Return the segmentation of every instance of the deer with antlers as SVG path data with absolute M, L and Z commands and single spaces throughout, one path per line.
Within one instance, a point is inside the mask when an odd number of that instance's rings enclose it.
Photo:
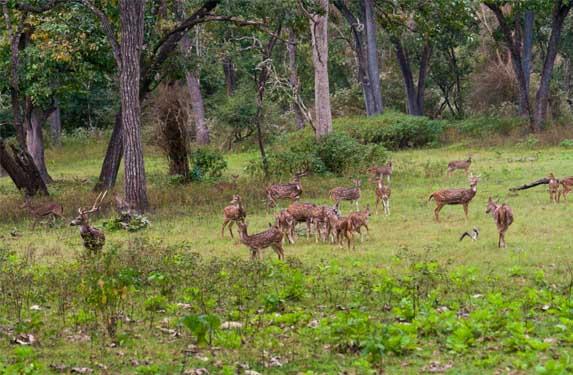
M 356 205 L 356 210 L 358 210 L 359 206 L 358 202 L 360 198 L 361 194 L 361 190 L 360 188 L 361 184 L 361 180 L 357 179 L 352 179 L 354 187 L 350 188 L 342 187 L 337 187 L 330 190 L 329 194 L 330 198 L 334 201 L 336 206 L 338 207 L 341 201 L 344 200 L 352 202 Z
M 448 163 L 447 172 L 448 177 L 452 175 L 452 173 L 456 170 L 464 170 L 466 174 L 467 175 L 472 162 L 472 159 L 470 155 L 467 160 L 458 160 L 452 161 Z
M 375 191 L 376 197 L 376 213 L 378 213 L 378 207 L 380 202 L 382 202 L 383 207 L 385 215 L 390 215 L 390 203 L 391 189 L 389 185 L 385 185 L 381 177 L 376 177 L 376 187 Z
M 284 260 L 284 251 L 282 246 L 283 238 L 283 232 L 275 225 L 271 226 L 268 230 L 252 235 L 249 235 L 247 229 L 247 223 L 239 220 L 238 224 L 241 243 L 242 243 L 251 249 L 251 256 L 253 260 L 262 257 L 261 252 L 264 248 L 272 247 L 277 255 L 279 260 Z
M 558 203 L 559 201 L 560 196 L 559 189 L 560 185 L 560 181 L 556 178 L 555 177 L 553 173 L 550 173 L 548 177 L 548 189 L 551 203 Z
M 434 211 L 436 221 L 439 222 L 439 211 L 446 205 L 463 205 L 466 221 L 468 216 L 468 205 L 475 196 L 477 192 L 477 185 L 479 181 L 479 176 L 470 175 L 469 179 L 470 187 L 469 189 L 446 189 L 435 192 L 430 195 L 428 201 L 434 199 L 436 203 L 436 207 Z
M 301 182 L 301 177 L 308 175 L 306 170 L 302 172 L 298 172 L 294 174 L 293 179 L 290 183 L 282 184 L 274 184 L 267 187 L 266 191 L 267 203 L 269 208 L 276 206 L 278 200 L 283 199 L 290 199 L 291 201 L 295 201 L 299 199 L 303 192 Z
M 504 204 L 498 204 L 489 197 L 485 214 L 491 214 L 496 224 L 499 235 L 498 246 L 500 248 L 506 248 L 505 238 L 505 234 L 509 227 L 513 223 L 514 219 L 512 209 L 508 205 Z
M 107 190 L 98 195 L 91 209 L 87 210 L 86 209 L 78 208 L 78 216 L 69 224 L 72 226 L 80 226 L 80 234 L 83 240 L 84 247 L 94 253 L 98 253 L 103 247 L 105 243 L 105 236 L 102 230 L 96 228 L 90 225 L 89 220 L 89 215 L 99 210 L 102 203 L 107 194 Z
M 226 206 L 223 211 L 224 215 L 224 222 L 222 226 L 221 233 L 221 237 L 224 237 L 224 230 L 227 225 L 232 239 L 234 237 L 232 230 L 232 224 L 237 223 L 244 221 L 246 217 L 246 211 L 242 203 L 242 198 L 238 195 L 233 195 L 230 205 Z
M 567 196 L 571 191 L 573 188 L 573 176 L 569 176 L 571 177 L 566 177 L 560 180 L 560 183 L 562 187 L 562 189 L 559 194 L 558 200 L 560 200 L 561 194 L 566 202 L 567 200 Z
M 28 211 L 34 219 L 32 230 L 34 230 L 38 222 L 39 221 L 44 218 L 50 218 L 54 221 L 58 218 L 63 219 L 63 209 L 62 205 L 53 202 L 49 203 L 42 204 L 38 206 L 32 206 L 31 199 L 27 196 L 24 203 L 20 207 L 28 210 Z
M 388 161 L 385 166 L 374 166 L 367 169 L 368 172 L 373 175 L 373 176 L 376 180 L 378 177 L 382 177 L 382 178 L 386 177 L 388 182 L 390 182 L 390 181 L 393 171 L 392 161 Z

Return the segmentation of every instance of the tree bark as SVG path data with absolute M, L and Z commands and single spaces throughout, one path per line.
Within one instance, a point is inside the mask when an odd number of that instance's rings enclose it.
M 374 107 L 371 114 L 379 114 L 383 112 L 383 104 L 382 100 L 380 82 L 378 60 L 378 55 L 376 35 L 376 24 L 374 12 L 374 0 L 363 0 L 364 15 L 364 19 L 366 39 L 367 67 L 371 90 L 374 102 Z
M 315 128 L 317 140 L 332 132 L 332 120 L 329 90 L 328 63 L 328 9 L 329 7 L 328 0 L 318 0 L 319 5 L 323 10 L 325 14 L 314 14 L 310 16 L 310 21 L 312 48 L 312 54 L 314 70 L 315 100 L 315 112 L 316 118 Z
M 49 115 L 48 119 L 50 126 L 52 144 L 57 147 L 61 146 L 61 135 L 62 131 L 61 124 L 61 113 L 59 103 L 57 99 L 54 99 L 54 111 Z
M 144 34 L 144 14 L 145 0 L 119 0 L 121 37 L 120 44 L 121 63 L 120 76 L 120 87 L 123 139 L 125 155 L 125 194 L 126 200 L 138 213 L 146 210 L 148 206 L 145 171 L 141 138 L 140 78 L 141 79 L 140 63 Z
M 566 56 L 564 63 L 564 90 L 566 94 L 566 101 L 570 108 L 570 110 L 573 114 L 573 64 L 572 57 Z
M 407 106 L 407 110 L 409 114 L 414 115 L 421 115 L 418 106 L 417 91 L 414 84 L 413 76 L 410 64 L 409 58 L 406 51 L 403 49 L 401 41 L 399 39 L 395 38 L 393 42 L 395 46 L 397 58 L 404 82 L 405 92 L 406 90 Z
M 26 141 L 27 149 L 35 164 L 44 183 L 48 184 L 53 181 L 48 173 L 45 161 L 45 150 L 43 138 L 43 131 L 42 126 L 51 111 L 45 112 L 33 106 L 29 100 L 29 106 L 32 106 L 25 117 L 26 127 Z
M 432 48 L 428 41 L 426 41 L 423 48 L 420 64 L 419 70 L 416 101 L 417 103 L 418 115 L 424 115 L 424 99 L 426 78 L 432 51 Z
M 298 75 L 296 58 L 297 54 L 296 35 L 292 28 L 288 30 L 288 38 L 287 49 L 288 55 L 289 77 L 289 83 L 295 97 L 300 94 L 300 83 Z M 290 104 L 295 116 L 296 129 L 303 129 L 305 124 L 304 115 L 295 100 Z
M 169 174 L 182 176 L 185 180 L 189 180 L 190 174 L 188 152 L 188 139 L 186 125 L 178 114 L 178 108 L 168 107 L 163 113 L 161 120 L 163 124 L 162 129 L 163 133 L 163 137 L 166 143 L 166 148 L 169 165 Z M 178 103 L 172 103 L 173 107 L 178 107 Z M 169 84 L 173 86 L 173 82 Z
M 224 71 L 226 90 L 227 96 L 232 96 L 234 92 L 236 85 L 236 76 L 235 67 L 230 57 L 226 55 L 223 60 L 223 73 Z
M 543 128 L 546 117 L 550 85 L 555 60 L 558 50 L 563 24 L 569 12 L 573 6 L 573 0 L 565 2 L 561 0 L 555 0 L 552 19 L 551 34 L 548 43 L 547 50 L 542 69 L 540 83 L 536 96 L 536 102 L 534 118 L 534 123 L 535 129 L 539 130 Z
M 122 114 L 121 109 L 115 115 L 114 126 L 102 165 L 99 178 L 93 190 L 99 192 L 112 189 L 116 182 L 117 177 L 123 153 L 122 120 Z
M 523 51 L 522 64 L 525 77 L 526 88 L 529 90 L 530 85 L 531 69 L 533 46 L 534 20 L 534 10 L 526 10 L 524 15 L 523 40 Z
M 34 162 L 28 152 L 20 147 L 11 145 L 9 150 L 3 140 L 0 140 L 0 163 L 2 167 L 10 177 L 18 189 L 24 192 L 26 196 L 30 197 L 37 194 L 48 195 L 47 187 L 42 179 L 38 170 Z

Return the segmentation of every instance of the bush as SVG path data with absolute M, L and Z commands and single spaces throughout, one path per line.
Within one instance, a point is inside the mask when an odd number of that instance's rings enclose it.
M 565 139 L 561 141 L 559 145 L 563 148 L 567 148 L 569 149 L 573 148 L 573 140 L 569 139 Z
M 221 177 L 223 171 L 227 168 L 227 164 L 222 154 L 216 150 L 208 148 L 199 148 L 191 153 L 190 157 L 191 161 L 191 179 L 197 181 L 208 179 L 215 179 Z
M 336 119 L 333 124 L 335 131 L 345 133 L 359 142 L 363 144 L 368 144 L 373 143 L 380 144 L 389 149 L 397 149 L 409 147 L 421 147 L 431 145 L 437 143 L 445 127 L 445 122 L 434 120 L 421 116 L 412 116 L 400 113 L 390 111 L 378 116 L 366 117 L 349 117 Z
M 451 123 L 450 127 L 458 130 L 462 134 L 476 137 L 492 133 L 505 135 L 509 135 L 511 131 L 523 125 L 523 119 L 512 117 L 473 117 Z

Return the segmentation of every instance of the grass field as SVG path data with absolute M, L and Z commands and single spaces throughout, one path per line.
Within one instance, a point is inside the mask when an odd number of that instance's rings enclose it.
M 530 149 L 523 147 L 476 149 L 454 146 L 444 148 L 393 152 L 392 213 L 388 218 L 381 213 L 370 218 L 370 231 L 364 243 L 357 243 L 356 252 L 300 238 L 296 244 L 285 246 L 286 263 L 280 263 L 269 249 L 262 264 L 250 262 L 248 250 L 235 239 L 221 238 L 222 210 L 234 192 L 218 193 L 209 182 L 174 186 L 165 175 L 166 161 L 153 149 L 147 150 L 146 163 L 152 209 L 148 215 L 152 226 L 139 232 L 108 231 L 105 253 L 99 260 L 85 256 L 77 228 L 60 223 L 51 228 L 41 224 L 34 232 L 26 212 L 18 208 L 23 200 L 7 178 L 0 181 L 0 273 L 0 373 L 41 373 L 86 367 L 102 373 L 174 374 L 204 367 L 212 373 L 362 373 L 531 373 L 558 374 L 573 371 L 572 351 L 573 307 L 570 296 L 573 283 L 571 203 L 550 204 L 545 185 L 511 195 L 507 188 L 540 179 L 553 171 L 559 178 L 572 174 L 573 153 L 558 148 Z M 72 219 L 78 206 L 89 206 L 96 196 L 90 190 L 99 171 L 104 142 L 69 143 L 62 149 L 47 152 L 48 167 L 56 182 L 50 187 L 52 199 L 63 203 L 67 219 Z M 426 202 L 430 193 L 441 188 L 469 186 L 462 171 L 449 178 L 445 176 L 447 161 L 466 157 L 470 152 L 473 158 L 472 172 L 482 176 L 466 222 L 461 206 L 446 206 L 441 213 L 442 223 L 433 222 L 434 202 Z M 250 233 L 265 229 L 274 216 L 262 205 L 264 183 L 246 177 L 242 168 L 257 154 L 229 154 L 227 175 L 240 172 L 239 191 L 245 201 Z M 507 249 L 497 249 L 497 231 L 491 216 L 484 213 L 488 195 L 511 205 L 516 220 L 506 235 Z M 335 186 L 350 185 L 350 177 L 342 178 L 311 176 L 303 179 L 303 202 L 328 203 L 328 190 Z M 375 204 L 373 186 L 362 172 L 355 171 L 363 179 L 362 206 Z M 480 228 L 480 240 L 459 242 L 459 234 L 475 226 Z M 38 343 L 29 347 L 10 343 L 15 336 L 33 334 Z M 99 227 L 114 214 L 108 206 L 92 222 Z M 221 329 L 220 322 L 240 322 L 241 328 Z M 349 203 L 341 205 L 344 213 L 351 211 Z

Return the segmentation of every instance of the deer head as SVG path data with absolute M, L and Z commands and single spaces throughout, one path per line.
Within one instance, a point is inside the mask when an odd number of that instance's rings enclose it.
M 494 201 L 491 196 L 488 199 L 488 201 L 485 213 L 488 214 L 490 213 L 497 208 L 497 204 Z
M 354 179 L 352 180 L 354 185 L 356 188 L 360 188 L 361 184 L 361 180 L 359 179 Z
M 87 210 L 86 209 L 78 208 L 78 216 L 69 224 L 72 226 L 82 226 L 89 225 L 89 214 L 90 214 L 99 210 L 104 198 L 107 194 L 107 190 L 98 195 L 91 209 Z
M 470 184 L 470 185 L 472 188 L 476 186 L 480 180 L 480 176 L 475 176 L 472 174 L 471 173 L 468 179 Z

